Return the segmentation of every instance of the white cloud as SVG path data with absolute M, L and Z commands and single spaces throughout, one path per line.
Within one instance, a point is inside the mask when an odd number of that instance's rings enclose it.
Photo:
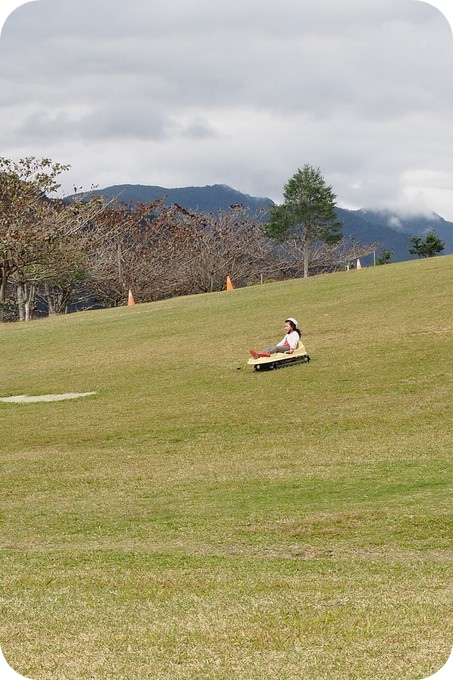
M 128 0 L 39 0 L 19 8 L 8 18 L 0 39 L 0 147 L 4 156 L 44 155 L 72 166 L 65 187 L 133 183 L 173 186 L 226 183 L 242 191 L 281 200 L 283 184 L 305 162 L 319 167 L 337 194 L 339 205 L 375 207 L 418 202 L 453 220 L 453 152 L 452 109 L 453 41 L 449 25 L 437 9 L 413 0 L 317 0 L 232 0 L 228 3 L 214 3 L 210 0 Z

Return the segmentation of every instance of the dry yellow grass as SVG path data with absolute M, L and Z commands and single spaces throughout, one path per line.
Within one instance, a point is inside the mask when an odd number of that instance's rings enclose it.
M 0 404 L 2 521 L 0 645 L 10 665 L 32 680 L 139 679 L 282 679 L 419 680 L 438 670 L 449 656 L 452 638 L 451 410 L 453 366 L 452 257 L 433 259 L 193 297 L 0 327 L 3 368 L 2 396 L 95 391 L 86 399 L 34 404 Z M 289 313 L 300 320 L 312 363 L 258 375 L 246 366 L 248 348 L 279 337 L 283 320 Z

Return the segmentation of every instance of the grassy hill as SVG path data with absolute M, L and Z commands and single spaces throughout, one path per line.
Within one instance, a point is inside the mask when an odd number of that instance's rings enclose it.
M 58 402 L 0 405 L 2 484 L 2 612 L 0 642 L 4 655 L 16 671 L 32 679 L 303 679 L 417 680 L 431 675 L 446 662 L 452 643 L 451 499 L 453 336 L 453 258 L 448 256 L 266 285 L 0 327 L 3 396 L 96 391 L 93 397 Z M 312 363 L 258 374 L 246 365 L 249 347 L 266 345 L 279 338 L 287 315 L 298 318 Z

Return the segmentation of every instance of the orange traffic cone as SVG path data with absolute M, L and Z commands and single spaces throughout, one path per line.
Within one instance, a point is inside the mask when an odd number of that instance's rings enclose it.
M 227 276 L 226 283 L 226 290 L 233 290 L 234 288 L 234 287 L 229 276 Z
M 357 270 L 358 270 L 362 268 L 361 263 L 359 258 L 358 257 L 356 266 Z
M 131 289 L 129 289 L 128 296 L 128 306 L 134 305 L 135 304 L 134 297 L 133 297 Z

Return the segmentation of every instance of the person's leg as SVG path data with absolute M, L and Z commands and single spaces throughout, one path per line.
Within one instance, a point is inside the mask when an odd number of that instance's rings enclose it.
M 263 351 L 257 351 L 254 349 L 252 349 L 251 348 L 250 353 L 254 359 L 256 359 L 264 357 L 269 357 L 271 356 L 269 352 L 265 350 Z
M 250 353 L 254 359 L 265 357 L 269 357 L 271 354 L 278 353 L 284 353 L 288 351 L 288 347 L 281 345 L 274 345 L 264 350 L 258 351 L 254 349 L 250 349 Z
M 287 351 L 288 349 L 286 346 L 282 345 L 275 345 L 271 347 L 266 349 L 265 351 L 272 354 L 275 353 L 283 353 Z

